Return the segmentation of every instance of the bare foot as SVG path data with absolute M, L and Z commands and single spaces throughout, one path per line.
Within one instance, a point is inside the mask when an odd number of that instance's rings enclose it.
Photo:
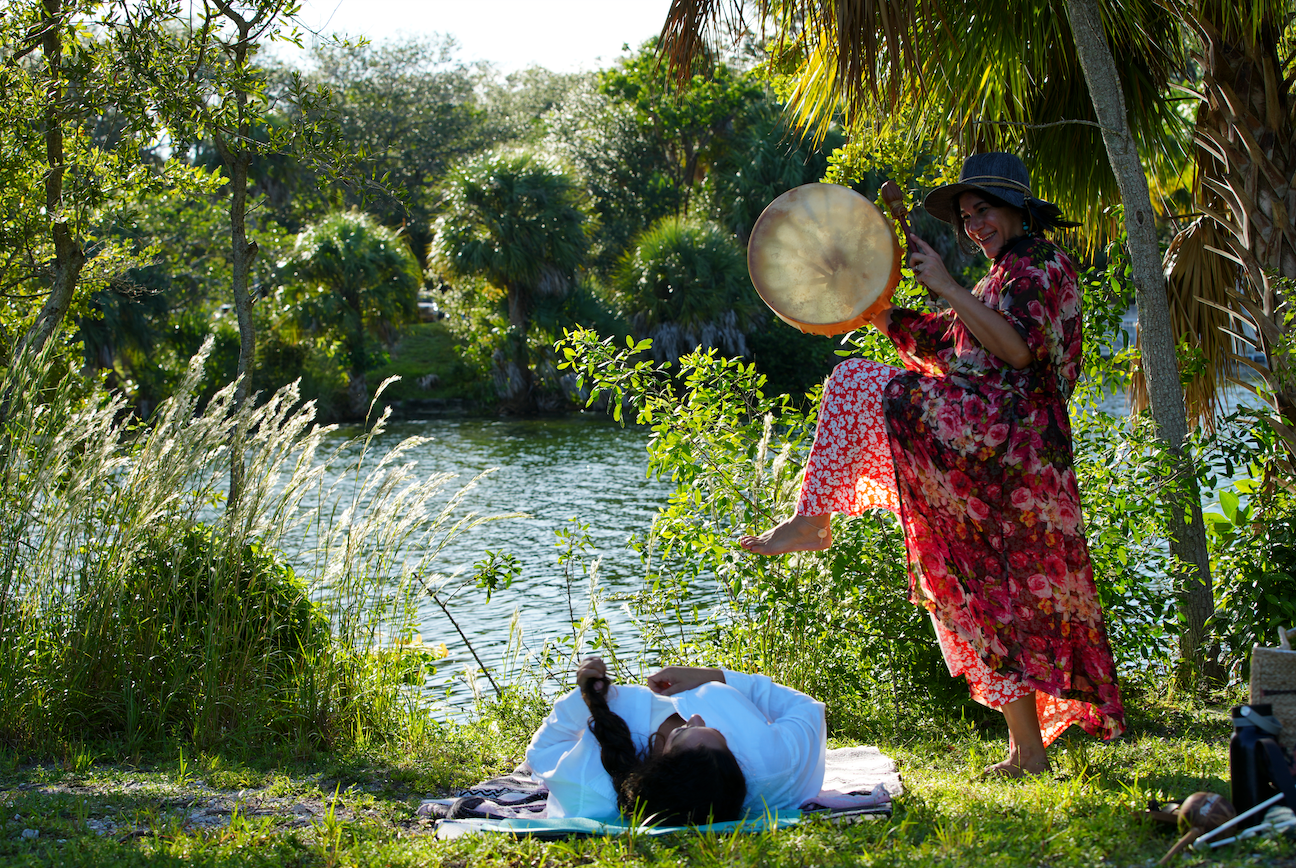
M 776 555 L 792 552 L 825 550 L 831 546 L 830 514 L 816 516 L 795 515 L 758 536 L 746 535 L 739 539 L 740 545 L 749 552 L 765 555 Z
M 1000 709 L 1005 717 L 1009 732 L 1007 760 L 988 766 L 983 771 L 981 777 L 995 777 L 1020 778 L 1029 775 L 1040 775 L 1050 770 L 1049 760 L 1039 727 L 1037 693 L 1031 693 L 1004 704 Z
M 979 777 L 984 778 L 998 777 L 1014 779 L 1043 774 L 1051 770 L 1051 766 L 1046 756 L 1032 762 L 1022 763 L 1010 756 L 1008 759 L 985 767 Z

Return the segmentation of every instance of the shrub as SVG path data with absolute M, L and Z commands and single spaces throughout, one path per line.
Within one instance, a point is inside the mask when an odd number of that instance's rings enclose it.
M 364 435 L 320 456 L 329 429 L 313 425 L 313 409 L 289 386 L 257 406 L 232 407 L 232 386 L 216 392 L 201 411 L 196 408 L 209 344 L 191 363 L 183 382 L 146 424 L 132 427 L 122 399 L 96 393 L 84 400 L 76 375 L 65 375 L 41 390 L 40 368 L 11 373 L 14 399 L 0 445 L 0 696 L 0 737 L 14 745 L 41 747 L 86 734 L 125 737 L 130 744 L 173 734 L 203 746 L 231 738 L 339 745 L 385 737 L 408 713 L 409 658 L 392 650 L 413 632 L 415 577 L 431 572 L 431 560 L 447 538 L 478 522 L 474 517 L 452 518 L 462 493 L 436 504 L 451 474 L 419 475 L 408 453 L 424 441 L 412 437 L 381 456 L 370 449 L 387 416 Z M 238 502 L 226 504 L 230 438 L 239 438 L 246 468 Z M 302 509 L 306 494 L 318 497 L 318 508 Z M 279 553 L 294 542 L 292 557 Z
M 1244 409 L 1223 420 L 1202 446 L 1207 462 L 1202 485 L 1215 493 L 1219 508 L 1204 511 L 1212 554 L 1211 564 L 1216 594 L 1214 614 L 1209 624 L 1221 659 L 1235 682 L 1250 679 L 1250 653 L 1255 644 L 1274 646 L 1278 627 L 1296 627 L 1296 495 L 1290 487 L 1289 457 L 1267 413 Z
M 901 535 L 894 519 L 878 514 L 834 522 L 834 547 L 828 552 L 784 558 L 752 558 L 735 544 L 738 533 L 760 531 L 790 512 L 799 487 L 801 466 L 814 431 L 815 417 L 799 408 L 818 406 L 816 393 L 797 403 L 787 396 L 765 397 L 764 378 L 750 365 L 700 352 L 682 357 L 677 374 L 643 359 L 646 341 L 620 349 L 586 331 L 576 331 L 559 347 L 594 395 L 608 393 L 614 414 L 631 405 L 637 421 L 654 428 L 649 448 L 649 471 L 672 479 L 677 489 L 638 544 L 647 568 L 646 589 L 633 599 L 649 650 L 664 661 L 717 664 L 763 673 L 828 703 L 834 732 L 858 737 L 896 727 L 902 705 L 908 714 L 967 702 L 966 695 L 948 675 L 925 613 L 908 602 Z
M 637 337 L 652 339 L 651 356 L 660 361 L 673 361 L 700 346 L 716 349 L 729 356 L 748 356 L 746 334 L 765 312 L 749 282 L 745 255 L 732 237 L 714 224 L 669 217 L 658 221 L 640 236 L 631 252 L 622 260 L 612 282 L 612 301 L 627 319 Z

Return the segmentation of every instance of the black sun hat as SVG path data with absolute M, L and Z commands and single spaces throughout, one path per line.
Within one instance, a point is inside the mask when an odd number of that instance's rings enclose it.
M 955 226 L 955 215 L 958 199 L 964 192 L 975 191 L 995 202 L 1012 206 L 1027 211 L 1048 204 L 1033 198 L 1029 173 L 1020 159 L 1011 153 L 991 152 L 972 155 L 964 161 L 957 183 L 944 185 L 931 191 L 924 199 L 924 207 L 930 215 Z
M 974 251 L 976 246 L 963 230 L 962 221 L 957 218 L 957 202 L 962 193 L 972 191 L 978 192 L 994 204 L 1016 207 L 1025 212 L 1024 231 L 1036 233 L 1079 226 L 1076 222 L 1065 219 L 1055 204 L 1033 197 L 1029 174 L 1023 162 L 1015 155 L 1002 152 L 989 152 L 970 156 L 964 161 L 958 182 L 933 189 L 924 199 L 924 208 L 935 218 L 954 226 L 961 248 L 968 252 Z

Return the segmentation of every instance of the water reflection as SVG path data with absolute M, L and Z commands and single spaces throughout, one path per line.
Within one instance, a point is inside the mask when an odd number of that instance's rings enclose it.
M 638 589 L 642 577 L 639 556 L 626 546 L 631 533 L 644 533 L 672 486 L 646 478 L 648 430 L 618 425 L 600 417 L 577 415 L 568 417 L 522 420 L 462 418 L 443 418 L 394 423 L 372 445 L 377 455 L 413 435 L 429 439 L 416 453 L 418 471 L 427 474 L 451 472 L 463 482 L 488 469 L 498 468 L 465 497 L 462 510 L 487 515 L 521 511 L 529 516 L 484 524 L 453 540 L 436 560 L 440 573 L 469 572 L 488 550 L 510 553 L 521 561 L 523 572 L 510 590 L 496 592 L 488 605 L 483 591 L 469 590 L 452 602 L 450 611 L 488 667 L 499 667 L 507 643 L 509 622 L 516 608 L 528 647 L 538 649 L 545 639 L 569 633 L 570 614 L 555 532 L 577 519 L 588 525 L 592 550 L 585 555 L 591 561 L 601 557 L 598 573 L 602 586 L 610 592 Z M 454 711 L 471 703 L 471 692 L 460 676 L 476 663 L 448 620 L 430 600 L 422 600 L 419 611 L 422 639 L 428 643 L 445 642 L 451 653 L 428 688 Z M 633 652 L 637 638 L 614 609 L 605 613 L 628 629 L 618 630 L 618 639 Z M 586 589 L 577 575 L 576 617 L 585 615 Z M 337 438 L 353 437 L 360 431 L 342 429 Z

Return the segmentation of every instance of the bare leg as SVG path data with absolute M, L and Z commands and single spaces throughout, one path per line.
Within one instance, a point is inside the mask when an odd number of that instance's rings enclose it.
M 1036 697 L 1033 693 L 1006 704 L 1001 708 L 1009 728 L 1009 755 L 1006 760 L 989 766 L 985 769 L 985 775 L 1018 778 L 1028 775 L 1040 774 L 1051 769 L 1039 726 Z
M 746 535 L 740 538 L 739 543 L 745 549 L 756 554 L 777 555 L 792 552 L 825 550 L 831 545 L 830 514 L 811 516 L 795 515 L 758 536 Z

